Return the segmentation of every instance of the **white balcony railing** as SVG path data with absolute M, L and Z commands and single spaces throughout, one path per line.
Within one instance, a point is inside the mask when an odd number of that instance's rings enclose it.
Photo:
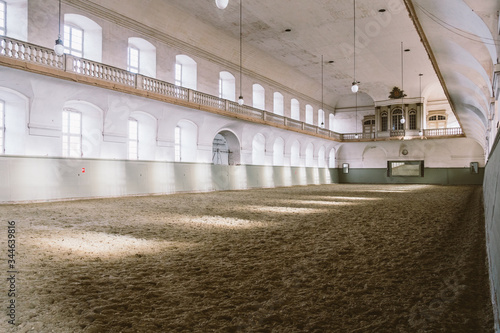
M 163 96 L 193 103 L 231 113 L 243 115 L 248 117 L 262 120 L 270 124 L 278 124 L 291 129 L 298 129 L 308 134 L 331 138 L 337 141 L 359 140 L 357 138 L 376 140 L 375 135 L 366 137 L 362 134 L 357 135 L 353 133 L 341 134 L 310 124 L 244 105 L 207 94 L 141 75 L 132 73 L 126 70 L 66 54 L 57 57 L 54 50 L 3 36 L 0 39 L 0 58 L 9 58 L 39 65 L 78 75 L 84 76 L 157 94 Z M 441 136 L 463 136 L 462 128 L 448 128 L 446 129 L 428 129 L 423 132 L 424 137 Z

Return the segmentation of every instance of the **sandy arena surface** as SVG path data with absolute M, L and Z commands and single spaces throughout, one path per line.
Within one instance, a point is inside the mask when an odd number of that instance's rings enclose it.
M 481 186 L 385 185 L 323 185 L 317 186 L 194 194 L 89 200 L 32 204 L 0 205 L 1 229 L 2 273 L 0 332 L 95 332 L 391 332 L 494 332 L 487 268 Z M 16 327 L 7 324 L 6 309 L 9 301 L 7 275 L 7 223 L 10 219 L 16 221 Z

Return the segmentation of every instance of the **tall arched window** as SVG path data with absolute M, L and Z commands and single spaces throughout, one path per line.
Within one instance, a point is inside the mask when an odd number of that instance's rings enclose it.
M 321 109 L 319 109 L 318 112 L 318 125 L 320 128 L 324 128 L 325 126 L 325 114 L 323 110 Z
M 252 143 L 252 164 L 257 165 L 264 165 L 265 163 L 265 137 L 261 133 L 257 133 L 254 137 Z
M 394 109 L 392 112 L 392 130 L 402 130 L 404 129 L 404 125 L 401 123 L 402 115 L 402 110 L 400 109 Z
M 314 165 L 314 147 L 312 143 L 309 143 L 306 148 L 306 167 L 313 167 Z
M 82 150 L 82 117 L 81 112 L 74 110 L 69 110 L 67 109 L 62 111 L 62 157 L 80 157 L 83 155 Z
M 253 107 L 258 109 L 265 110 L 265 90 L 261 85 L 257 84 L 253 84 Z
M 146 76 L 156 78 L 156 50 L 155 46 L 146 40 L 141 38 L 135 37 L 129 37 L 128 40 L 128 70 L 132 72 L 141 74 Z
M 226 71 L 221 71 L 219 75 L 219 98 L 226 99 L 234 102 L 235 100 L 235 76 L 230 73 Z
M 176 55 L 175 74 L 175 83 L 176 85 L 195 90 L 197 89 L 197 63 L 193 59 L 188 56 L 184 55 Z
M 306 105 L 306 118 L 305 116 L 306 123 L 311 124 L 312 126 L 313 122 L 313 108 L 310 104 Z
M 22 155 L 27 153 L 26 150 L 27 128 L 29 104 L 29 98 L 22 94 L 8 88 L 0 87 L 0 154 L 4 153 L 11 155 Z M 31 154 L 49 154 L 46 151 L 42 152 L 35 148 L 33 152 L 28 152 Z M 37 126 L 31 126 L 32 129 Z
M 331 112 L 329 115 L 329 120 L 328 124 L 329 126 L 329 130 L 332 131 L 334 130 L 334 116 Z
M 0 0 L 0 35 L 4 35 L 13 38 L 25 41 L 27 41 L 28 37 L 28 0 L 18 0 L 14 1 L 10 0 L 8 1 Z
M 296 120 L 300 120 L 300 105 L 298 100 L 294 99 L 292 99 L 291 102 L 291 118 Z
M 283 116 L 284 114 L 284 99 L 282 94 L 278 92 L 274 92 L 273 99 L 273 112 L 276 114 Z
M 291 166 L 300 166 L 300 144 L 298 140 L 295 140 L 291 147 L 290 156 L 290 162 Z
M 325 160 L 325 149 L 323 146 L 319 148 L 318 155 L 318 167 L 320 168 L 324 168 L 326 165 Z
M 415 109 L 413 109 L 409 111 L 409 129 L 412 130 L 416 130 L 417 128 L 417 113 Z
M 138 122 L 136 119 L 130 118 L 128 121 L 128 159 L 135 160 L 139 159 L 138 158 L 139 135 Z
M 174 137 L 175 153 L 175 161 L 190 162 L 196 162 L 197 156 L 197 126 L 190 121 L 186 120 L 180 120 L 175 129 Z
M 383 111 L 381 114 L 381 131 L 387 131 L 388 129 L 388 115 L 387 111 Z
M 75 14 L 64 14 L 64 40 L 65 52 L 78 57 L 83 57 L 90 60 L 101 62 L 102 60 L 102 28 L 94 21 L 84 16 Z
M 278 137 L 275 141 L 273 147 L 273 165 L 281 166 L 284 165 L 284 141 L 282 138 Z

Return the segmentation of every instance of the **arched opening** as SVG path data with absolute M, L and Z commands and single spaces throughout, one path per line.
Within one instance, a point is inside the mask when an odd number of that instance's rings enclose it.
M 319 109 L 318 112 L 318 126 L 321 128 L 325 128 L 325 115 L 323 110 L 321 109 Z
M 284 165 L 284 141 L 282 138 L 278 137 L 275 141 L 273 147 L 273 165 L 282 166 Z
M 240 145 L 239 140 L 233 132 L 227 130 L 223 130 L 216 134 L 213 141 L 212 148 L 212 154 L 213 152 L 212 161 L 213 164 L 228 165 L 240 165 Z
M 195 90 L 197 89 L 197 63 L 193 59 L 188 56 L 184 55 L 176 55 L 175 74 L 175 83 L 176 85 Z
M 2 153 L 14 155 L 20 155 L 25 154 L 25 145 L 26 137 L 29 99 L 25 96 L 16 91 L 6 88 L 0 87 L 0 154 Z
M 252 164 L 257 165 L 264 165 L 265 163 L 265 138 L 263 134 L 259 133 L 257 133 L 254 137 L 252 143 Z
M 282 94 L 278 92 L 274 92 L 273 108 L 273 112 L 276 114 L 283 116 L 284 114 L 284 99 Z
M 309 143 L 306 148 L 306 152 L 305 153 L 306 159 L 305 161 L 306 167 L 313 167 L 314 165 L 314 147 L 312 143 Z
M 235 100 L 235 77 L 230 73 L 226 71 L 221 71 L 219 75 L 219 96 L 220 98 L 229 100 L 234 102 Z
M 128 155 L 129 159 L 152 160 L 156 159 L 156 146 L 157 124 L 157 119 L 145 112 L 139 111 L 135 111 L 130 114 L 129 121 L 129 133 L 128 140 L 129 144 L 128 151 Z
M 296 120 L 300 120 L 300 105 L 298 100 L 296 99 L 292 99 L 291 102 L 291 118 Z
M 141 38 L 135 37 L 129 37 L 128 40 L 128 56 L 127 60 L 128 70 L 132 72 L 141 74 L 146 76 L 156 78 L 156 50 L 155 46 L 146 40 Z
M 311 124 L 312 126 L 313 122 L 313 108 L 310 104 L 306 105 L 306 118 L 305 116 L 306 123 Z
M 63 42 L 65 47 L 65 53 L 71 54 L 77 57 L 81 57 L 98 62 L 102 62 L 102 27 L 92 20 L 84 16 L 75 14 L 64 14 L 64 38 Z
M 295 140 L 291 147 L 290 154 L 290 165 L 293 166 L 300 166 L 300 144 L 298 140 Z
M 258 109 L 265 110 L 265 90 L 261 85 L 257 84 L 253 84 L 253 107 Z

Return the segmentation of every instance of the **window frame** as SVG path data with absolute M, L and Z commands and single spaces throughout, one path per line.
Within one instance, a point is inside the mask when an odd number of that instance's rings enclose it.
M 68 109 L 63 109 L 62 116 L 62 153 L 63 157 L 70 158 L 78 158 L 82 157 L 82 116 L 83 116 L 81 112 L 76 110 Z M 79 133 L 73 133 L 71 129 L 72 128 L 71 123 L 72 122 L 71 115 L 76 115 L 79 114 Z M 78 149 L 73 151 L 72 146 L 72 142 L 71 138 L 76 138 L 78 141 Z M 65 119 L 65 114 L 67 114 L 67 124 L 65 124 Z M 67 126 L 67 132 L 65 132 L 65 125 Z M 78 155 L 73 153 L 78 152 Z
M 63 42 L 65 50 L 64 52 L 71 55 L 82 58 L 84 57 L 84 33 L 85 33 L 83 29 L 75 25 L 71 24 L 64 24 L 63 29 Z M 73 39 L 74 33 L 73 35 L 73 30 L 76 30 L 81 31 L 81 50 L 75 49 L 72 46 Z M 67 27 L 69 30 L 69 38 L 67 41 L 66 35 L 67 35 L 66 31 Z
M 387 176 L 390 177 L 424 177 L 424 160 L 394 160 L 390 161 L 387 161 Z M 415 171 L 415 168 L 411 168 L 414 170 L 408 170 L 412 172 L 405 174 L 397 174 L 392 170 L 397 167 L 405 166 L 406 165 L 411 165 L 413 166 L 418 165 L 418 175 Z
M 381 131 L 384 132 L 388 131 L 389 126 L 388 125 L 388 113 L 387 111 L 383 111 L 381 114 Z
M 3 21 L 3 25 L 4 26 L 0 25 L 0 35 L 2 35 L 6 36 L 7 34 L 7 4 L 5 1 L 1 0 L 0 1 L 0 6 L 3 7 L 3 17 L 0 16 L 0 21 Z
M 391 128 L 393 131 L 404 130 L 404 124 L 401 123 L 401 120 L 403 116 L 403 110 L 400 108 L 396 108 L 392 110 L 391 115 Z
M 133 118 L 129 118 L 128 121 L 128 141 L 127 139 L 128 159 L 131 160 L 138 160 L 139 158 L 139 124 L 138 120 Z M 135 137 L 131 137 L 131 126 L 132 122 L 135 126 Z M 132 150 L 132 145 L 135 145 L 135 151 Z
M 409 130 L 416 130 L 417 128 L 417 111 L 413 109 L 409 111 Z
M 128 71 L 133 73 L 138 74 L 140 73 L 140 49 L 134 46 L 129 45 L 127 51 L 127 69 Z M 131 61 L 132 57 L 131 55 L 131 51 L 136 51 L 137 55 L 136 64 L 132 64 Z

